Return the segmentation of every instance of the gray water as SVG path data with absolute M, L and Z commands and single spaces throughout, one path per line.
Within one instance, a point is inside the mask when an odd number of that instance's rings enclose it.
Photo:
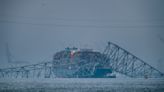
M 107 78 L 101 79 L 97 78 L 97 79 L 84 78 L 80 79 L 76 78 L 57 78 L 55 79 L 1 79 L 0 82 L 0 92 L 164 92 L 164 80 L 162 79 L 123 79 L 124 78 L 108 79 Z

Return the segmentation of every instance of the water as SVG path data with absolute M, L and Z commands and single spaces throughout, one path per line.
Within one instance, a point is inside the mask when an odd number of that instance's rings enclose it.
M 0 79 L 0 92 L 164 92 L 164 79 L 138 79 L 120 78 L 111 79 L 107 78 L 69 78 L 57 78 L 53 79 Z

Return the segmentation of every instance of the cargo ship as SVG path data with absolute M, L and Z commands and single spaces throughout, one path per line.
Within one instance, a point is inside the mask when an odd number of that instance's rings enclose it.
M 116 78 L 116 75 L 115 75 L 110 67 L 104 67 L 106 66 L 102 65 L 103 63 L 103 59 L 104 55 L 99 52 L 95 51 L 94 51 L 91 49 L 79 49 L 75 47 L 71 48 L 67 47 L 68 48 L 64 48 L 66 49 L 59 52 L 57 52 L 53 57 L 53 71 L 56 77 L 63 78 Z

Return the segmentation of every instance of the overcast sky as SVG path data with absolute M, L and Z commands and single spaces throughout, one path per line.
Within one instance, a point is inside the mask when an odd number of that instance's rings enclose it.
M 44 60 L 51 60 L 54 53 L 61 50 L 65 49 L 65 47 L 72 47 L 74 46 L 80 48 L 91 48 L 102 52 L 106 45 L 108 41 L 115 43 L 131 52 L 153 66 L 164 72 L 164 68 L 161 67 L 164 66 L 164 1 L 162 0 L 0 0 L 0 59 L 1 67 L 8 65 L 6 55 L 5 44 L 8 43 L 10 51 L 12 55 L 13 60 L 22 60 L 27 62 L 34 63 L 40 62 Z

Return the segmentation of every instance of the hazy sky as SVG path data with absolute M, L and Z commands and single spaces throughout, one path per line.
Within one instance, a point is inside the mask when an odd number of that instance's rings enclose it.
M 66 47 L 70 47 L 75 46 L 79 48 L 92 48 L 102 52 L 106 45 L 108 41 L 113 42 L 126 49 L 150 64 L 164 72 L 164 68 L 159 66 L 164 66 L 164 5 L 164 0 L 0 0 L 0 59 L 1 67 L 8 65 L 7 63 L 5 45 L 7 42 L 9 45 L 10 51 L 14 60 L 21 60 L 26 61 L 31 63 L 35 63 L 40 62 L 44 60 L 50 60 L 55 52 L 62 50 Z

